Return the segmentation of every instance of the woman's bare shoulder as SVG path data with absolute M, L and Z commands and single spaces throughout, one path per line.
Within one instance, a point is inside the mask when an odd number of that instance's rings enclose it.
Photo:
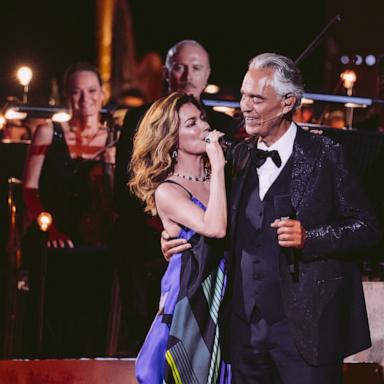
M 187 199 L 190 200 L 191 193 L 182 185 L 171 180 L 167 179 L 166 181 L 162 183 L 156 188 L 155 193 L 155 200 L 157 206 L 169 205 L 171 203 L 175 203 L 181 200 Z
M 34 134 L 32 144 L 37 145 L 46 145 L 51 144 L 53 135 L 53 125 L 51 122 L 47 122 L 47 123 L 39 125 L 36 129 L 35 133 Z
M 179 197 L 185 196 L 189 198 L 190 194 L 186 188 L 181 184 L 174 182 L 170 179 L 167 179 L 167 180 L 158 185 L 155 191 L 155 197 L 161 199 L 165 199 L 163 198 L 169 199 L 170 196 L 181 196 Z

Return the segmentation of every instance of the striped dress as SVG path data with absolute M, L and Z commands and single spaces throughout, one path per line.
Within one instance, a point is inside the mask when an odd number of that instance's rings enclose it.
M 224 384 L 230 383 L 230 368 L 222 361 L 219 341 L 218 312 L 224 293 L 226 280 L 224 270 L 224 262 L 221 251 L 208 252 L 210 257 L 206 257 L 207 252 L 198 252 L 203 247 L 214 247 L 216 240 L 205 239 L 188 228 L 183 228 L 178 237 L 191 241 L 193 246 L 191 250 L 173 256 L 161 281 L 161 296 L 159 310 L 136 360 L 136 377 L 141 384 L 213 384 L 217 383 Z M 205 211 L 205 206 L 188 192 L 193 202 Z

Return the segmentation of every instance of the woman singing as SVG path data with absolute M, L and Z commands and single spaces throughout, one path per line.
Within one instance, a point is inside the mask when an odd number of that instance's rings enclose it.
M 226 232 L 227 214 L 224 173 L 225 160 L 219 140 L 223 133 L 211 130 L 201 106 L 193 97 L 177 92 L 155 102 L 143 118 L 134 140 L 134 149 L 131 164 L 132 178 L 129 184 L 130 188 L 145 204 L 145 209 L 161 218 L 164 228 L 171 236 L 190 240 L 194 246 L 192 250 L 172 257 L 161 283 L 161 296 L 159 310 L 137 359 L 136 374 L 140 383 L 217 383 L 222 369 L 217 322 L 218 311 L 225 286 L 224 265 L 216 238 L 223 238 Z

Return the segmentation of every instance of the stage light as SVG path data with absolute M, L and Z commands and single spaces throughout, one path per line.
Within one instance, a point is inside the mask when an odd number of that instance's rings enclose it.
M 208 84 L 205 89 L 204 92 L 210 94 L 214 94 L 218 93 L 220 89 L 218 85 L 214 84 Z
M 26 66 L 22 66 L 24 67 L 20 67 L 17 72 L 17 77 L 19 81 L 19 83 L 23 86 L 28 86 L 30 83 L 33 76 L 32 69 Z
M 344 55 L 342 57 L 341 55 L 340 61 L 343 65 L 347 65 L 349 63 L 350 59 L 348 56 Z
M 228 115 L 233 117 L 235 113 L 235 108 L 233 108 L 225 106 L 215 106 L 214 105 L 213 110 L 224 113 Z
M 70 120 L 71 119 L 71 115 L 67 112 L 61 111 L 63 112 L 58 112 L 52 115 L 52 121 L 57 122 L 66 122 Z
M 346 103 L 343 105 L 347 108 L 367 108 L 367 105 L 353 103 L 349 102 L 350 103 Z
M 17 74 L 16 74 L 20 84 L 23 86 L 23 103 L 26 104 L 28 100 L 28 97 L 29 85 L 32 79 L 33 75 L 31 68 L 27 67 L 28 66 L 23 66 L 18 69 Z
M 376 63 L 376 58 L 375 56 L 371 54 L 372 55 L 367 55 L 365 59 L 365 63 L 369 66 L 374 66 Z
M 45 232 L 49 230 L 49 229 L 52 224 L 53 219 L 51 214 L 47 212 L 42 212 L 38 215 L 37 219 L 37 223 L 41 231 Z
M 0 128 L 1 130 L 4 126 L 6 122 L 6 121 L 5 117 L 1 115 L 0 118 Z
M 309 105 L 314 104 L 314 100 L 313 99 L 305 98 L 303 97 L 301 100 L 301 104 L 304 105 Z
M 357 65 L 361 65 L 363 61 L 363 59 L 361 55 L 355 55 L 354 58 L 354 64 Z
M 357 79 L 356 73 L 352 70 L 344 70 L 340 75 L 340 77 L 342 80 L 344 88 L 346 88 L 348 96 L 352 96 L 352 90 L 355 83 Z
M 13 108 L 8 108 L 10 109 L 7 109 L 4 116 L 6 120 L 22 120 L 26 118 L 27 117 L 27 113 L 25 112 L 21 112 Z
M 357 79 L 356 73 L 352 70 L 345 70 L 339 75 L 342 80 L 344 88 L 346 88 L 348 97 L 353 95 L 353 87 Z M 345 114 L 345 125 L 347 129 L 351 129 L 353 125 L 353 121 L 354 107 L 355 109 L 357 104 L 352 104 L 352 102 L 350 102 L 345 104 L 346 109 Z

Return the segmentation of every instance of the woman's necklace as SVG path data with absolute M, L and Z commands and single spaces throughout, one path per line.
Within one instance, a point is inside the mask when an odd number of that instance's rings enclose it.
M 75 133 L 75 134 L 77 137 L 77 142 L 79 139 L 81 147 L 86 147 L 90 146 L 93 141 L 99 136 L 100 132 L 103 128 L 103 127 L 99 125 L 96 130 L 95 132 L 90 135 L 82 135 L 81 133 L 77 131 L 75 127 L 70 127 L 70 131 Z
M 82 145 L 85 146 L 89 146 L 93 141 L 99 135 L 100 129 L 99 127 L 96 132 L 92 135 L 88 136 L 82 136 Z
M 97 145 L 92 145 L 97 138 L 99 137 L 101 132 L 105 129 L 101 123 L 93 133 L 89 135 L 85 135 L 78 131 L 76 126 L 69 126 L 69 131 L 75 136 L 68 141 L 71 155 L 72 158 L 85 158 L 83 159 L 93 158 L 95 151 L 99 150 L 103 146 Z
M 204 175 L 199 177 L 190 176 L 174 172 L 172 175 L 178 177 L 185 179 L 189 181 L 204 182 L 210 179 L 210 175 L 208 171 L 208 169 L 204 168 Z

